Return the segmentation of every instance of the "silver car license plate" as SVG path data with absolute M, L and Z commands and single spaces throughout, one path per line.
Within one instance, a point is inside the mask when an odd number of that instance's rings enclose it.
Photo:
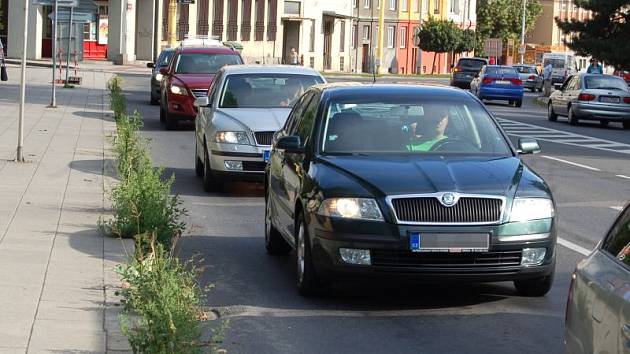
M 410 242 L 410 250 L 413 252 L 450 252 L 454 253 L 465 252 L 487 252 L 489 248 L 489 234 L 485 233 L 429 233 L 411 232 L 409 240 Z
M 600 102 L 605 103 L 620 103 L 620 99 L 619 97 L 607 96 L 600 96 Z

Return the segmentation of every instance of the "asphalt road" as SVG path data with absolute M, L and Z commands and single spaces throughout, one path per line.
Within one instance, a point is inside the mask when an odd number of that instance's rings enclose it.
M 130 109 L 138 108 L 144 118 L 144 134 L 151 138 L 154 161 L 176 175 L 175 192 L 179 194 L 190 213 L 186 221 L 190 229 L 178 245 L 181 258 L 200 255 L 205 269 L 201 282 L 215 286 L 208 296 L 208 303 L 230 321 L 224 346 L 231 353 L 562 353 L 564 312 L 570 275 L 576 263 L 601 239 L 620 208 L 630 196 L 630 133 L 615 123 L 603 129 L 597 123 L 570 127 L 562 117 L 558 122 L 547 122 L 545 108 L 534 103 L 535 96 L 528 94 L 522 109 L 500 104 L 487 105 L 514 139 L 519 135 L 539 138 L 543 153 L 525 157 L 526 162 L 550 184 L 556 198 L 560 240 L 555 283 L 549 294 L 541 298 L 518 297 L 511 283 L 484 284 L 472 286 L 444 286 L 391 283 L 369 283 L 363 282 L 340 284 L 326 297 L 306 299 L 297 294 L 294 284 L 295 271 L 290 257 L 271 257 L 265 253 L 263 241 L 263 191 L 261 185 L 248 183 L 228 184 L 225 193 L 205 194 L 193 171 L 194 125 L 181 125 L 177 131 L 166 131 L 160 126 L 157 106 L 149 106 L 148 75 L 124 75 Z

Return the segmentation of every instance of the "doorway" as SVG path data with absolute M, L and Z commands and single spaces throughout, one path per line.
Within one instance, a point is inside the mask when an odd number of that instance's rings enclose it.
M 331 70 L 331 58 L 332 40 L 333 24 L 333 20 L 324 18 L 323 22 L 324 28 L 324 43 L 323 54 L 324 70 Z
M 299 50 L 300 26 L 301 22 L 293 21 L 288 21 L 284 20 L 283 23 L 283 47 L 282 51 L 283 55 L 282 60 L 283 64 L 291 64 L 291 48 L 295 48 L 298 52 L 298 56 L 300 55 Z
M 367 73 L 371 72 L 370 67 L 370 53 L 369 44 L 363 44 L 362 47 L 362 71 L 363 73 Z

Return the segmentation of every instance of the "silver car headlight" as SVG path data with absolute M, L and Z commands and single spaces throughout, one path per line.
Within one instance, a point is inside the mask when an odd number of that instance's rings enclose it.
M 155 76 L 155 80 L 159 82 L 163 79 L 163 75 L 159 73 L 158 72 Z
M 249 139 L 245 131 L 220 131 L 215 134 L 215 142 L 222 143 L 226 143 L 246 145 L 250 145 Z
M 553 218 L 555 214 L 553 203 L 551 199 L 541 198 L 516 198 L 513 203 L 510 215 L 510 222 L 519 222 L 549 218 Z
M 374 199 L 366 198 L 331 198 L 323 201 L 319 209 L 318 213 L 323 216 L 336 217 L 351 219 L 357 219 L 379 221 L 383 221 L 383 216 L 377 203 Z

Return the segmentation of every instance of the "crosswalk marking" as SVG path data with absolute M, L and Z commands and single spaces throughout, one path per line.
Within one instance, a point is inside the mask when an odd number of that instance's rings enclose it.
M 530 137 L 538 140 L 561 144 L 576 146 L 630 155 L 630 144 L 626 144 L 614 141 L 592 137 L 574 133 L 534 125 L 497 117 L 497 120 L 508 135 L 520 137 Z

